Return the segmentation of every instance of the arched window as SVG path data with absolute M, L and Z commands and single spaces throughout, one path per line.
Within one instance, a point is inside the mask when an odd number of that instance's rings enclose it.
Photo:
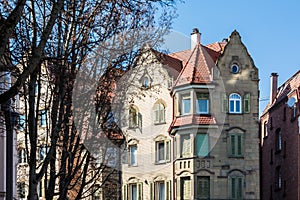
M 161 103 L 156 103 L 154 106 L 154 123 L 156 124 L 160 123 L 164 123 L 165 121 L 165 106 Z
M 241 113 L 241 105 L 242 99 L 240 95 L 235 93 L 234 93 L 230 95 L 229 98 L 229 112 L 232 113 Z

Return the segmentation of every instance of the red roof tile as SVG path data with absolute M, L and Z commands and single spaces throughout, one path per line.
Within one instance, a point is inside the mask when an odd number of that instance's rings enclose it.
M 211 83 L 212 81 L 212 77 L 210 72 L 212 67 L 216 64 L 215 63 L 216 58 L 211 58 L 212 51 L 205 47 L 200 44 L 197 44 L 193 50 L 178 52 L 179 53 L 170 54 L 170 56 L 173 56 L 183 60 L 184 67 L 183 68 L 176 81 L 173 87 L 177 87 L 181 85 L 190 84 L 202 84 Z M 213 54 L 215 55 L 218 53 L 216 52 Z M 207 52 L 210 51 L 210 53 Z
M 189 125 L 211 125 L 216 124 L 216 122 L 215 118 L 209 115 L 188 115 L 186 116 L 181 116 L 174 118 L 174 119 L 171 125 L 172 128 L 177 127 Z

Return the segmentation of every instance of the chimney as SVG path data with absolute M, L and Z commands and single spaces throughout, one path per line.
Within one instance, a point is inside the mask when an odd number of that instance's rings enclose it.
M 199 28 L 194 28 L 191 34 L 191 49 L 193 50 L 196 45 L 199 44 L 200 44 L 200 38 L 201 34 L 198 29 Z
M 271 73 L 270 80 L 270 104 L 272 104 L 275 99 L 276 95 L 277 95 L 278 81 L 278 74 L 276 73 Z

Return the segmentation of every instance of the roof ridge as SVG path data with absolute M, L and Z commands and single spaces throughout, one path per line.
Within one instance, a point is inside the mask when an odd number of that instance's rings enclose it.
M 174 87 L 176 87 L 176 86 L 179 81 L 181 77 L 181 76 L 185 70 L 188 65 L 190 60 L 196 49 L 198 45 L 198 43 L 194 48 L 187 61 L 185 65 L 180 72 L 174 84 Z

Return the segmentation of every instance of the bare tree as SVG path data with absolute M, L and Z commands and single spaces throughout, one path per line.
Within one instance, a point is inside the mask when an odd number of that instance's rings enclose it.
M 174 16 L 173 8 L 175 4 L 175 0 L 144 0 L 140 1 L 120 0 L 100 0 L 92 1 L 88 0 L 26 1 L 19 0 L 14 4 L 10 2 L 2 2 L 1 31 L 0 55 L 5 55 L 5 60 L 9 60 L 12 67 L 4 67 L 3 71 L 12 71 L 15 80 L 10 88 L 0 96 L 1 105 L 20 93 L 24 103 L 23 110 L 26 117 L 26 126 L 24 130 L 24 142 L 26 146 L 29 168 L 29 190 L 28 199 L 38 199 L 37 189 L 40 182 L 44 181 L 44 191 L 47 199 L 66 199 L 70 197 L 74 199 L 80 199 L 95 193 L 115 171 L 104 163 L 97 164 L 94 152 L 87 148 L 86 142 L 96 137 L 107 138 L 119 131 L 116 126 L 110 124 L 110 112 L 109 103 L 110 93 L 101 93 L 96 110 L 93 95 L 88 96 L 81 101 L 80 97 L 86 93 L 96 94 L 97 81 L 109 80 L 110 82 L 97 91 L 108 91 L 115 80 L 110 77 L 117 78 L 129 69 L 134 67 L 134 60 L 140 53 L 139 48 L 146 43 L 155 45 L 161 42 L 161 38 L 170 27 L 171 20 Z M 45 114 L 42 112 L 47 112 L 47 117 L 42 140 L 40 135 L 39 119 Z M 93 80 L 90 82 L 81 83 L 81 87 L 77 87 L 75 83 L 79 73 L 83 74 L 86 80 Z M 74 106 L 74 87 L 79 92 L 80 107 Z M 43 145 L 46 145 L 46 155 L 40 160 L 36 157 Z M 99 142 L 97 146 L 104 147 L 108 144 Z M 99 179 L 101 183 L 97 189 L 92 185 L 99 184 Z M 74 116 L 74 112 L 82 114 Z M 99 114 L 91 115 L 92 111 Z M 158 11 L 162 15 L 157 15 Z M 116 143 L 120 144 L 119 139 Z

